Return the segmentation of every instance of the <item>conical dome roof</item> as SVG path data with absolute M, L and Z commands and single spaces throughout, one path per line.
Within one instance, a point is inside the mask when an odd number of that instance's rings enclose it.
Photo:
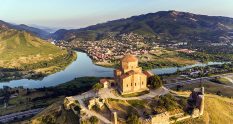
M 134 56 L 130 54 L 128 54 L 124 56 L 121 61 L 124 62 L 135 62 L 139 60 Z

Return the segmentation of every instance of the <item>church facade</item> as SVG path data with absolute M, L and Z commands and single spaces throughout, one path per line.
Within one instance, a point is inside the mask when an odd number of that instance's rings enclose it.
M 118 90 L 119 90 L 121 94 L 129 94 L 137 92 L 141 92 L 147 90 L 148 90 L 147 85 L 147 76 L 146 74 L 142 72 L 142 68 L 138 66 L 138 60 L 135 56 L 131 55 L 125 55 L 121 60 L 120 65 L 121 65 L 119 69 L 114 70 L 114 77 L 117 84 Z

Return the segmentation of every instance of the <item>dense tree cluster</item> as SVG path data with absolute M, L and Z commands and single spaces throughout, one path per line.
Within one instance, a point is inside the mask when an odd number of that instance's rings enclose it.
M 155 76 L 149 77 L 148 82 L 149 85 L 154 89 L 158 89 L 159 88 L 163 85 L 163 81 L 161 79 L 158 75 L 153 75 Z
M 194 67 L 190 69 L 187 69 L 182 71 L 178 71 L 175 73 L 180 75 L 182 75 L 180 74 L 187 75 L 190 77 L 195 78 L 207 76 L 211 76 L 213 74 L 218 74 L 229 73 L 233 72 L 233 64 L 231 61 L 230 63 L 226 63 L 218 65 L 210 65 L 203 67 Z M 195 72 L 195 74 L 190 74 L 193 72 Z
M 177 102 L 175 98 L 175 97 L 170 94 L 167 94 L 163 96 L 160 96 L 158 102 L 157 101 L 158 107 L 164 108 L 168 111 L 171 111 L 177 108 L 178 107 Z
M 127 119 L 127 123 L 130 124 L 139 124 L 139 116 L 135 113 L 131 112 L 128 116 Z
M 53 92 L 52 97 L 55 96 L 63 96 L 61 95 L 70 96 L 74 95 L 90 90 L 93 86 L 95 84 L 99 81 L 99 78 L 91 77 L 84 77 L 80 78 L 77 78 L 69 82 L 62 84 L 59 85 L 54 87 L 43 88 L 39 88 L 36 90 L 47 91 L 51 91 Z
M 91 118 L 90 116 L 89 122 L 90 120 L 91 124 L 98 124 L 99 120 L 96 116 L 92 116 Z

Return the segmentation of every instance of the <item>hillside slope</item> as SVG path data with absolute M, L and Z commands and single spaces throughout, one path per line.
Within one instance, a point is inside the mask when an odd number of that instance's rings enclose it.
M 40 113 L 36 115 L 36 116 L 32 118 L 30 123 L 33 124 L 49 124 L 47 123 L 56 124 L 54 123 L 59 124 L 77 124 L 79 121 L 79 117 L 72 112 L 71 110 L 69 111 L 65 110 L 63 107 L 62 103 L 58 102 L 56 103 L 55 103 L 48 107 Z M 28 123 L 30 122 L 25 122 Z
M 52 59 L 52 58 L 60 55 L 61 54 L 66 54 L 66 52 L 48 42 L 42 40 L 36 37 L 35 37 L 28 33 L 22 31 L 10 30 L 8 31 L 0 31 L 0 59 L 1 57 L 0 63 L 0 67 L 18 67 L 22 64 L 32 63 L 45 60 Z
M 217 96 L 216 95 L 206 94 L 205 97 L 205 111 L 203 117 L 201 117 L 197 119 L 191 119 L 180 123 L 185 124 L 231 124 L 233 121 L 233 99 Z
M 205 111 L 203 116 L 195 119 L 192 119 L 186 120 L 182 122 L 178 122 L 177 124 L 231 124 L 231 123 L 233 120 L 233 108 L 232 110 L 233 104 L 233 99 L 222 97 L 210 94 L 206 94 L 205 97 Z M 59 123 L 68 123 L 70 124 L 77 123 L 78 119 L 79 118 L 70 111 L 67 111 L 63 109 L 61 101 L 60 103 L 56 103 L 50 106 L 40 113 L 31 119 L 33 123 L 34 124 L 48 123 L 49 122 L 61 124 Z
M 213 41 L 218 41 L 219 37 L 223 36 L 227 36 L 229 31 L 232 31 L 233 27 L 233 20 L 232 18 L 216 16 L 199 15 L 190 13 L 174 11 L 162 11 L 155 13 L 151 13 L 143 15 L 135 16 L 129 18 L 116 20 L 87 27 L 87 28 L 68 30 L 63 29 L 59 30 L 53 34 L 53 38 L 60 40 L 62 39 L 67 40 L 77 39 L 84 40 L 94 40 L 103 39 L 109 36 L 110 31 L 112 36 L 117 36 L 121 34 L 133 32 L 153 39 L 159 41 L 175 40 L 190 41 L 196 41 L 200 40 L 204 42 L 210 41 L 215 42 Z
M 2 80 L 3 76 L 5 78 L 13 75 L 18 76 L 13 74 L 12 73 L 12 72 L 21 71 L 33 71 L 36 73 L 47 74 L 55 72 L 69 64 L 75 57 L 75 55 L 71 52 L 69 52 L 54 45 L 31 34 L 24 31 L 20 31 L 13 29 L 11 29 L 5 25 L 0 25 L 0 76 Z

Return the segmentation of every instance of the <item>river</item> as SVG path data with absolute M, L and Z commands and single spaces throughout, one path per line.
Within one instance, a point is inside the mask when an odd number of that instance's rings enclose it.
M 77 77 L 84 77 L 88 76 L 101 77 L 112 77 L 113 75 L 113 68 L 109 68 L 98 66 L 92 63 L 92 61 L 86 53 L 80 52 L 75 52 L 78 54 L 77 59 L 68 66 L 62 71 L 49 75 L 40 80 L 30 79 L 26 79 L 14 80 L 7 82 L 1 82 L 0 85 L 0 89 L 4 86 L 8 86 L 13 87 L 23 86 L 25 88 L 36 88 L 54 86 L 63 83 L 67 82 Z M 191 68 L 197 66 L 204 66 L 208 65 L 223 64 L 220 62 L 210 62 L 206 64 L 196 64 L 188 66 L 180 67 L 159 68 L 158 68 L 150 70 L 154 73 L 159 74 L 167 74 L 174 73 L 178 70 L 176 69 L 183 70 L 189 68 Z

